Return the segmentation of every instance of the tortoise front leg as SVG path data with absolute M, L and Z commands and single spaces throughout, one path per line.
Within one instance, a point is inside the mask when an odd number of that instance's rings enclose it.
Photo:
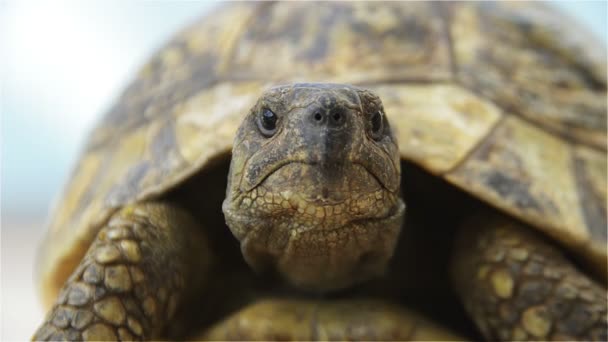
M 457 341 L 464 339 L 446 329 L 435 324 L 415 313 L 379 300 L 329 300 L 264 299 L 242 309 L 202 333 L 195 340 L 223 341 L 230 340 L 268 341 L 368 341 L 372 340 L 387 341 L 391 340 L 408 341 L 438 341 L 442 340 Z
M 126 207 L 114 215 L 106 226 L 101 229 L 82 261 L 66 282 L 45 321 L 34 335 L 33 340 L 107 340 L 158 339 L 167 323 L 171 321 L 178 307 L 203 284 L 210 257 L 209 250 L 202 230 L 189 214 L 168 203 L 145 203 Z
M 455 245 L 452 272 L 456 287 L 466 308 L 487 340 L 606 340 L 608 326 L 606 289 L 601 285 L 583 273 L 543 236 L 513 219 L 496 215 L 479 217 L 466 223 Z

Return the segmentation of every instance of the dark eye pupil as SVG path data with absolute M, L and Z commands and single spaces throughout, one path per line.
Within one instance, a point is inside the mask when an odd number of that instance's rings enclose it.
M 276 127 L 277 117 L 275 113 L 268 109 L 266 109 L 262 112 L 261 119 L 261 123 L 263 128 L 269 132 L 265 133 L 270 133 L 276 129 Z
M 371 124 L 372 122 L 372 130 L 374 133 L 378 133 L 381 130 L 382 126 L 382 115 L 380 112 L 376 112 L 372 117 Z

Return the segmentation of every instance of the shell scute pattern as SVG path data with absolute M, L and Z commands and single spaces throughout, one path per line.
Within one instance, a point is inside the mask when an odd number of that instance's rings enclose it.
M 411 3 L 406 6 L 390 2 L 382 3 L 354 2 L 347 5 L 336 3 L 320 3 L 313 11 L 304 3 L 276 3 L 255 17 L 246 33 L 238 41 L 230 68 L 234 78 L 251 78 L 282 81 L 291 80 L 308 81 L 321 80 L 325 82 L 368 83 L 392 79 L 403 80 L 448 80 L 452 78 L 447 37 L 440 14 L 435 5 L 428 3 Z M 273 56 L 272 63 L 268 63 L 268 56 Z
M 150 60 L 141 70 L 136 78 L 105 116 L 102 122 L 93 133 L 88 145 L 90 147 L 107 145 L 112 138 L 120 135 L 136 127 L 144 126 L 158 118 L 174 111 L 176 107 L 195 94 L 217 82 L 223 73 L 224 65 L 230 54 L 235 37 L 242 30 L 241 26 L 245 24 L 258 6 L 254 4 L 240 3 L 217 9 L 203 21 L 189 27 L 177 35 Z M 226 28 L 225 22 L 234 23 Z
M 536 5 L 515 4 L 347 3 L 317 3 L 311 8 L 306 3 L 233 3 L 183 31 L 148 63 L 94 131 L 50 223 L 50 231 L 40 258 L 41 286 L 53 283 L 56 290 L 73 269 L 102 223 L 121 205 L 157 196 L 200 169 L 215 156 L 229 152 L 237 126 L 262 91 L 272 85 L 302 80 L 361 84 L 379 92 L 399 140 L 402 156 L 498 207 L 542 229 L 601 265 L 605 265 L 606 247 L 605 219 L 606 215 L 606 84 L 601 75 L 606 66 L 584 52 L 590 50 L 555 28 L 550 19 L 555 12 L 526 11 Z
M 581 46 L 590 39 L 575 41 L 569 31 L 581 31 L 573 25 L 564 25 L 564 18 L 553 11 L 547 16 L 548 7 L 538 4 L 517 4 L 507 3 L 485 4 L 481 6 L 456 6 L 451 22 L 458 81 L 506 109 L 546 129 L 576 142 L 586 143 L 606 151 L 606 96 L 605 59 L 592 59 L 584 53 L 590 50 L 603 50 L 594 46 Z
M 445 173 L 459 164 L 471 151 L 478 144 L 479 140 L 486 136 L 503 116 L 502 111 L 489 101 L 485 101 L 469 91 L 455 85 L 445 84 L 404 84 L 402 85 L 385 85 L 371 87 L 383 99 L 383 103 L 392 128 L 398 137 L 401 155 L 418 163 L 435 173 Z

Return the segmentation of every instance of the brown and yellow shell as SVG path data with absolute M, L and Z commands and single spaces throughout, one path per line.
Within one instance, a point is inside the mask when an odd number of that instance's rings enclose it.
M 567 18 L 539 3 L 324 2 L 311 4 L 306 2 L 234 3 L 221 7 L 178 35 L 152 58 L 93 132 L 53 215 L 40 259 L 40 281 L 47 294 L 54 293 L 75 266 L 98 229 L 111 213 L 125 204 L 156 197 L 203 168 L 216 156 L 229 153 L 239 122 L 263 90 L 272 85 L 298 81 L 335 82 L 357 84 L 378 92 L 399 139 L 402 157 L 547 233 L 605 274 L 606 270 L 606 169 L 606 49 Z

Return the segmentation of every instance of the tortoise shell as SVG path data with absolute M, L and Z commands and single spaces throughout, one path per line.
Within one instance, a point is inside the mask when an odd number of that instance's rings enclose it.
M 607 251 L 606 185 L 606 48 L 567 18 L 542 4 L 513 2 L 499 3 L 362 2 L 298 3 L 232 3 L 218 9 L 178 34 L 148 62 L 92 133 L 52 216 L 39 260 L 38 271 L 44 300 L 48 304 L 81 258 L 100 227 L 112 213 L 125 204 L 158 197 L 209 165 L 216 157 L 229 154 L 237 127 L 262 91 L 275 84 L 303 81 L 349 83 L 369 88 L 379 94 L 399 141 L 402 158 L 418 164 L 424 169 L 548 234 L 605 276 Z

